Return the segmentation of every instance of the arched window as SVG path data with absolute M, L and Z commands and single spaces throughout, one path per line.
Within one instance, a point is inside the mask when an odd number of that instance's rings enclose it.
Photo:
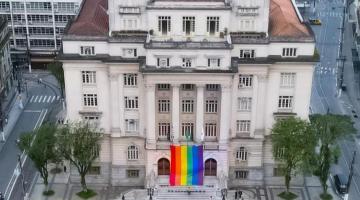
M 170 175 L 170 164 L 169 160 L 165 158 L 162 158 L 158 160 L 158 175 Z
M 217 164 L 216 160 L 215 160 L 211 158 L 212 159 L 207 159 L 205 162 L 205 176 L 216 176 L 217 172 Z
M 128 147 L 128 153 L 127 151 L 128 155 L 127 153 L 128 160 L 138 160 L 139 158 L 139 152 L 138 148 L 134 145 L 132 145 Z
M 236 153 L 236 159 L 240 160 L 241 161 L 246 161 L 248 156 L 248 152 L 246 148 L 244 147 L 240 147 Z

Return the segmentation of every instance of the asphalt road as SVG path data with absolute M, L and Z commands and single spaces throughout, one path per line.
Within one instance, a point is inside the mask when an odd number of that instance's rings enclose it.
M 0 191 L 3 192 L 12 193 L 11 199 L 20 199 L 23 194 L 23 191 L 20 178 L 15 178 L 16 176 L 15 169 L 18 163 L 17 155 L 21 153 L 16 145 L 15 140 L 19 138 L 20 135 L 33 130 L 49 119 L 49 114 L 54 115 L 53 109 L 61 104 L 59 96 L 59 90 L 54 85 L 55 82 L 53 77 L 46 74 L 35 75 L 37 74 L 33 74 L 29 75 L 26 75 L 28 84 L 28 98 L 29 100 L 18 120 L 15 126 L 0 153 Z M 36 171 L 30 159 L 26 159 L 23 170 L 25 177 L 25 189 L 29 188 L 34 177 Z M 43 83 L 38 83 L 37 81 L 41 77 Z M 13 180 L 17 181 L 13 185 Z
M 335 0 L 330 1 L 317 1 L 315 16 L 321 19 L 323 25 L 319 26 L 312 26 L 314 32 L 316 36 L 316 46 L 321 56 L 320 61 L 315 67 L 311 103 L 311 109 L 313 113 L 320 113 L 324 114 L 328 112 L 339 114 L 349 114 L 353 116 L 360 111 L 360 107 L 356 108 L 350 98 L 349 103 L 344 96 L 353 96 L 359 93 L 358 89 L 347 90 L 347 94 L 341 94 L 337 88 L 337 78 L 341 72 L 341 69 L 337 67 L 337 59 L 339 56 L 341 37 L 341 31 L 344 6 L 343 1 Z M 354 168 L 354 176 L 350 187 L 349 200 L 358 200 L 360 196 L 360 152 L 359 143 L 356 136 L 354 139 L 338 141 L 338 144 L 341 149 L 342 154 L 337 165 L 333 165 L 331 171 L 332 175 L 340 173 L 348 176 L 352 156 L 354 151 L 358 151 Z M 353 43 L 351 26 L 346 22 L 344 32 L 343 51 L 347 58 L 346 68 L 345 72 L 350 74 L 344 82 L 348 83 L 348 86 L 356 82 L 353 75 L 354 71 L 351 66 L 347 65 L 351 60 L 351 50 Z M 360 122 L 358 118 L 353 117 L 356 126 L 360 131 Z

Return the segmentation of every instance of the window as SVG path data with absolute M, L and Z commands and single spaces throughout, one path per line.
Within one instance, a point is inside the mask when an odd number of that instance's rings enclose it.
M 95 55 L 95 51 L 94 48 L 95 50 L 94 46 L 81 46 L 80 49 L 81 55 Z
M 97 94 L 83 94 L 83 102 L 85 107 L 96 107 L 98 105 L 97 98 Z
M 280 86 L 283 87 L 294 87 L 295 83 L 295 81 L 296 73 L 281 73 Z
M 281 167 L 275 167 L 277 168 L 273 168 L 273 176 L 278 177 L 286 175 L 285 174 L 285 169 Z
M 137 132 L 138 130 L 138 125 L 139 121 L 135 119 L 127 119 L 125 120 L 126 126 L 126 131 L 129 132 Z
M 125 99 L 125 108 L 128 109 L 137 109 L 138 107 L 138 97 L 130 97 L 126 96 L 124 97 Z
M 207 17 L 207 31 L 210 35 L 214 35 L 215 33 L 219 32 L 219 17 Z
M 0 2 L 0 10 L 9 10 L 10 9 L 10 5 L 9 2 Z
M 119 11 L 121 15 L 122 14 L 139 14 L 140 12 L 140 7 L 120 7 Z
M 55 43 L 54 40 L 46 39 L 31 39 L 30 42 L 30 46 L 33 47 L 54 47 Z
M 238 179 L 247 179 L 249 172 L 244 170 L 238 170 L 236 171 L 235 172 L 235 178 Z
M 205 171 L 204 175 L 207 176 L 216 176 L 217 174 L 217 164 L 216 160 L 215 160 L 211 158 L 209 160 L 208 158 L 205 162 Z
M 58 2 L 57 5 L 57 10 L 63 12 L 75 12 L 76 8 L 75 10 L 75 3 L 71 2 Z
M 194 127 L 194 123 L 188 122 L 186 123 L 182 123 L 182 125 L 181 136 L 186 139 L 192 141 L 193 139 Z
M 170 65 L 170 58 L 163 57 L 161 58 L 157 58 L 157 66 L 160 67 L 169 67 Z
M 169 16 L 159 16 L 158 19 L 158 28 L 159 32 L 163 35 L 167 35 L 171 30 L 171 17 Z
M 208 67 L 220 67 L 221 63 L 221 59 L 219 58 L 209 58 L 208 61 Z
M 138 20 L 135 18 L 124 18 L 122 19 L 123 27 L 122 25 L 123 30 L 136 30 L 138 27 Z
M 65 24 L 69 22 L 71 19 L 72 21 L 73 16 L 71 15 L 55 15 L 55 22 L 58 23 L 65 23 Z
M 181 85 L 182 89 L 183 90 L 194 90 L 194 85 L 192 84 L 183 84 Z
M 182 112 L 185 113 L 193 113 L 194 107 L 194 100 L 186 99 L 188 100 L 182 100 Z
M 183 17 L 183 31 L 186 35 L 190 35 L 190 34 L 195 32 L 195 17 Z
M 162 158 L 158 160 L 158 175 L 170 175 L 170 164 L 169 160 L 165 158 Z
M 286 151 L 285 147 L 281 147 L 283 148 L 277 148 L 275 153 L 274 157 L 278 159 L 283 158 L 285 154 L 285 149 Z
M 95 84 L 96 82 L 96 71 L 82 71 L 82 80 L 83 84 Z
M 170 84 L 158 84 L 157 86 L 158 90 L 170 90 Z
M 164 123 L 159 123 L 158 126 L 158 136 L 159 140 L 170 140 L 170 123 L 166 122 Z
M 244 133 L 250 132 L 250 120 L 237 120 L 237 130 L 235 131 L 240 132 L 246 132 Z
M 255 50 L 245 49 L 241 49 L 240 52 L 240 58 L 243 59 L 251 58 L 255 58 Z
M 166 99 L 159 99 L 158 101 L 158 105 L 159 107 L 158 106 L 159 113 L 170 112 L 170 100 Z
M 89 168 L 89 172 L 88 170 L 89 175 L 100 175 L 101 170 L 100 166 L 92 166 Z
M 217 124 L 215 123 L 205 123 L 205 137 L 210 138 L 216 138 L 217 134 Z
M 238 110 L 241 111 L 249 111 L 251 110 L 252 98 L 250 97 L 240 97 L 242 98 L 238 98 Z
M 211 99 L 213 100 L 206 100 L 205 108 L 205 112 L 208 113 L 217 113 L 218 107 L 218 101 L 215 99 Z
M 137 84 L 137 74 L 124 74 L 124 86 L 136 86 Z
M 239 75 L 239 86 L 237 87 L 242 88 L 248 88 L 252 87 L 252 83 L 253 77 L 252 75 Z
M 192 59 L 190 58 L 182 58 L 182 67 L 188 68 L 192 67 Z
M 293 100 L 293 96 L 279 96 L 278 107 L 280 109 L 292 109 Z
M 207 84 L 206 86 L 206 90 L 209 91 L 218 91 L 220 87 L 220 85 L 218 84 Z
M 137 57 L 137 49 L 135 48 L 124 48 L 123 51 L 123 56 L 128 58 L 132 58 Z
M 241 147 L 237 150 L 236 155 L 236 159 L 242 161 L 247 161 L 248 153 L 245 147 Z
M 297 48 L 283 48 L 282 52 L 282 56 L 285 57 L 296 57 L 297 55 Z
M 126 171 L 127 175 L 127 178 L 138 178 L 139 176 L 139 170 L 126 170 L 127 172 Z
M 139 158 L 139 152 L 138 147 L 134 145 L 130 145 L 128 148 L 127 155 L 128 160 L 138 160 Z
M 93 125 L 97 126 L 99 123 L 99 116 L 90 115 L 87 115 L 83 116 L 84 121 L 85 121 L 90 124 Z

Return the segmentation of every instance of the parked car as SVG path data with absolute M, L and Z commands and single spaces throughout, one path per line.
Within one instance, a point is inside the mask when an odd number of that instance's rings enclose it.
M 348 180 L 347 176 L 346 176 L 342 174 L 337 174 L 335 175 L 334 176 L 334 181 L 335 187 L 337 191 L 340 195 L 343 195 L 347 193 L 347 186 Z
M 309 19 L 309 23 L 312 25 L 321 25 L 322 24 L 320 19 Z

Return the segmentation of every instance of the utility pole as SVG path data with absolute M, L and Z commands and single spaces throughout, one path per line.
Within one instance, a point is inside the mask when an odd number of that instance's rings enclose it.
M 350 166 L 350 170 L 348 178 L 347 187 L 347 191 L 345 195 L 344 200 L 348 200 L 349 191 L 351 183 L 353 176 L 353 166 L 355 162 L 356 152 L 356 151 L 353 152 L 353 156 Z

